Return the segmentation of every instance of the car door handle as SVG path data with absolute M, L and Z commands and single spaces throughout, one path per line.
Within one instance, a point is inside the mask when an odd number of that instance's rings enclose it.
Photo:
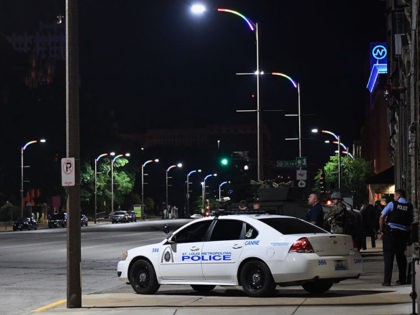
M 234 244 L 232 247 L 234 248 L 232 249 L 238 249 L 242 248 L 242 245 L 238 244 Z
M 198 247 L 193 247 L 189 250 L 193 251 L 197 251 L 201 249 Z

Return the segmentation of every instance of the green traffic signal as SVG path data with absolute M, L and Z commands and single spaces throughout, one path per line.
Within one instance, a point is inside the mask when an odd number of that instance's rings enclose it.
M 220 159 L 220 164 L 223 166 L 228 166 L 229 164 L 229 159 L 225 157 L 224 157 Z

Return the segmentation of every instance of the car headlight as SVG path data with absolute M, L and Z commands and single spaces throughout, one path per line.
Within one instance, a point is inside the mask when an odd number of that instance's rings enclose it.
M 128 251 L 126 250 L 125 249 L 122 253 L 121 260 L 126 260 L 126 259 L 128 256 Z

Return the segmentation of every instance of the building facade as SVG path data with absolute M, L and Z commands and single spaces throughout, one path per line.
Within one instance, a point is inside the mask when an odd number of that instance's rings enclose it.
M 420 130 L 419 121 L 419 109 L 420 85 L 418 77 L 419 69 L 419 34 L 418 30 L 419 20 L 419 0 L 386 0 L 387 22 L 387 40 L 389 44 L 389 48 L 387 81 L 384 89 L 383 95 L 387 110 L 387 121 L 389 133 L 389 155 L 391 162 L 394 166 L 394 176 L 395 186 L 406 190 L 409 198 L 416 209 L 419 209 L 419 174 L 419 147 L 420 143 L 419 134 Z

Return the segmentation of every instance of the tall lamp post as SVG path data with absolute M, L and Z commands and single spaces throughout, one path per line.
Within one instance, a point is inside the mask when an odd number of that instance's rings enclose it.
M 301 126 L 301 105 L 300 88 L 300 84 L 294 80 L 289 76 L 283 73 L 277 72 L 272 72 L 272 75 L 279 76 L 283 77 L 290 81 L 295 89 L 297 89 L 298 107 L 298 113 L 296 114 L 287 114 L 284 116 L 291 117 L 298 117 L 298 138 L 286 138 L 286 140 L 298 140 L 299 156 L 300 157 L 302 157 L 302 147 Z
M 260 141 L 261 143 L 260 132 L 260 76 L 262 73 L 259 66 L 259 38 L 258 23 L 255 23 L 251 20 L 239 12 L 233 10 L 222 8 L 218 8 L 217 11 L 227 13 L 233 14 L 243 19 L 251 31 L 255 33 L 256 49 L 256 69 L 253 75 L 256 75 L 256 88 L 257 92 L 256 103 L 256 110 L 251 110 L 256 112 L 257 146 L 257 180 L 261 181 L 262 174 L 261 161 L 261 148 Z M 195 14 L 203 14 L 206 10 L 205 6 L 201 4 L 194 4 L 191 8 L 191 12 Z M 237 73 L 240 75 L 247 75 L 251 73 Z M 249 112 L 249 109 L 244 111 Z
M 334 137 L 338 146 L 338 150 L 337 155 L 338 159 L 337 163 L 338 173 L 338 188 L 340 191 L 341 187 L 341 155 L 340 150 L 341 144 L 340 137 L 341 136 L 337 135 L 331 131 L 325 130 L 312 129 L 312 132 L 315 133 L 321 132 L 322 133 L 328 134 Z
M 111 161 L 111 210 L 113 213 L 114 209 L 114 164 L 117 159 L 123 156 L 129 157 L 131 155 L 128 153 L 124 154 L 121 154 L 115 155 L 113 159 Z
M 218 197 L 219 195 L 219 202 L 221 201 L 221 197 L 222 187 L 225 185 L 230 183 L 230 181 L 225 181 L 219 184 Z
M 217 175 L 217 173 L 213 173 L 215 174 L 209 174 L 204 177 L 202 184 L 202 214 L 204 214 L 205 207 L 205 203 L 206 187 L 206 180 L 211 177 L 213 176 L 216 177 Z
M 94 222 L 96 225 L 97 215 L 97 164 L 99 160 L 103 157 L 108 156 L 108 153 L 103 153 L 99 155 L 99 156 L 95 158 L 94 163 Z
M 147 164 L 155 162 L 155 163 L 159 162 L 159 159 L 155 158 L 157 159 L 149 160 L 148 160 L 142 164 L 141 171 L 141 199 L 142 207 L 144 207 L 144 174 L 144 169 Z
M 21 159 L 21 183 L 20 187 L 21 201 L 21 217 L 23 217 L 24 202 L 23 198 L 24 194 L 24 152 L 27 147 L 32 144 L 39 143 L 37 142 L 44 143 L 47 141 L 44 139 L 40 139 L 38 140 L 33 140 L 28 142 L 22 146 L 20 151 Z
M 197 173 L 201 173 L 202 170 L 200 169 L 196 169 L 198 170 L 193 170 L 188 173 L 186 177 L 186 215 L 188 218 L 190 210 L 189 204 L 190 202 L 190 195 L 189 184 L 190 186 L 189 178 L 192 174 Z
M 165 179 L 166 181 L 165 187 L 166 189 L 165 193 L 166 209 L 169 210 L 168 203 L 168 186 L 169 188 L 168 181 L 169 179 L 168 174 L 171 169 L 176 167 L 181 168 L 182 168 L 183 164 L 182 163 L 178 163 L 170 166 L 166 169 Z

